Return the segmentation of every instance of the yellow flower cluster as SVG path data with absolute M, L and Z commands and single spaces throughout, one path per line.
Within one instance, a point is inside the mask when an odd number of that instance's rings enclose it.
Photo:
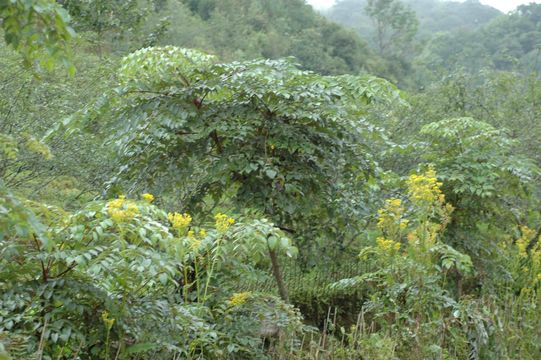
M 420 175 L 413 174 L 408 178 L 407 182 L 410 198 L 413 202 L 433 204 L 434 202 L 438 202 L 442 204 L 445 202 L 445 197 L 440 188 L 443 184 L 437 181 L 436 172 L 431 165 L 424 174 Z
M 402 220 L 399 225 L 400 229 L 402 230 L 406 229 L 409 223 L 409 220 L 405 219 L 406 220 Z
M 394 198 L 390 198 L 392 199 L 387 199 L 384 208 L 378 210 L 378 221 L 377 226 L 382 230 L 389 230 L 393 228 L 398 224 L 400 229 L 405 229 L 408 224 L 408 220 L 401 220 L 404 211 L 401 200 Z
M 135 202 L 126 199 L 124 195 L 120 195 L 119 198 L 112 200 L 107 203 L 107 210 L 113 221 L 117 223 L 127 222 L 135 217 L 139 214 L 139 209 L 135 203 Z
M 385 239 L 384 237 L 378 237 L 376 240 L 377 246 L 379 250 L 386 252 L 393 250 L 397 251 L 400 250 L 401 244 L 401 243 L 389 239 Z
M 247 300 L 251 297 L 251 292 L 244 292 L 240 293 L 234 293 L 228 301 L 229 306 L 239 306 L 245 304 Z
M 521 236 L 516 242 L 516 246 L 519 253 L 520 257 L 525 258 L 529 257 L 528 256 L 527 248 L 530 241 L 535 235 L 535 231 L 526 226 L 521 226 Z
M 123 207 L 126 201 L 127 201 L 125 196 L 124 195 L 120 195 L 117 199 L 114 199 L 108 202 L 107 204 L 107 208 L 110 209 L 119 209 Z
M 141 198 L 146 202 L 151 203 L 153 202 L 155 198 L 152 194 L 148 193 L 145 193 L 141 195 Z
M 215 215 L 215 224 L 217 231 L 221 233 L 226 232 L 229 228 L 229 227 L 235 223 L 235 220 L 224 214 L 220 213 L 219 213 Z
M 168 219 L 170 222 L 173 228 L 177 230 L 182 230 L 187 228 L 191 222 L 192 221 L 192 217 L 188 214 L 187 213 L 181 214 L 176 212 L 174 213 L 169 213 L 168 215 Z

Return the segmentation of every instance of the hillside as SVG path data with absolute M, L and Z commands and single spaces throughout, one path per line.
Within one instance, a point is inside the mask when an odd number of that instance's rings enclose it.
M 378 58 L 372 52 L 365 41 L 349 30 L 330 22 L 316 12 L 302 0 L 277 0 L 273 1 L 255 0 L 206 0 L 202 1 L 182 0 L 169 2 L 163 13 L 170 15 L 171 26 L 160 43 L 200 48 L 218 55 L 225 59 L 275 58 L 295 56 L 304 68 L 326 74 L 351 73 L 375 70 Z
M 0 0 L 0 319 L 0 360 L 540 360 L 541 352 L 541 5 L 531 4 L 504 15 L 473 0 L 463 4 L 408 0 L 414 11 L 398 0 L 365 0 L 378 37 L 355 1 L 341 1 L 333 11 L 358 31 L 323 17 L 300 0 Z
M 541 5 L 532 4 L 519 7 L 515 12 L 499 17 L 476 29 L 461 30 L 438 34 L 429 40 L 423 51 L 416 59 L 420 71 L 442 74 L 459 69 L 468 72 L 475 73 L 483 69 L 493 69 L 511 71 L 520 71 L 526 73 L 541 71 Z
M 491 20 L 503 14 L 496 9 L 482 4 L 477 0 L 469 0 L 464 2 L 433 0 L 404 0 L 403 2 L 411 7 L 416 13 L 419 20 L 419 30 L 418 35 L 419 39 L 426 39 L 430 37 L 435 33 L 459 30 L 469 30 L 478 28 L 487 23 Z M 324 13 L 329 19 L 353 29 L 366 38 L 370 38 L 373 33 L 373 29 L 370 18 L 365 13 L 366 0 L 339 0 L 333 7 Z

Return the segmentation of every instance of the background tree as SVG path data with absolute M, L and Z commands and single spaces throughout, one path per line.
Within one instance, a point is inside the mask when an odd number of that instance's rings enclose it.
M 374 24 L 376 32 L 376 42 L 380 55 L 387 56 L 393 54 L 402 54 L 405 49 L 410 46 L 415 36 L 418 29 L 418 21 L 415 12 L 410 8 L 398 0 L 368 0 L 365 10 L 368 15 L 372 20 Z

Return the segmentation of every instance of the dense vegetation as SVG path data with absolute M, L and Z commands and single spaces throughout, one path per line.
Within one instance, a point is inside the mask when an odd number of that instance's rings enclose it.
M 415 37 L 408 41 L 396 36 L 389 30 L 384 31 L 390 39 L 389 47 L 399 47 L 400 51 L 388 51 L 380 54 L 389 62 L 386 68 L 380 74 L 399 82 L 404 86 L 417 88 L 435 82 L 450 73 L 461 70 L 476 73 L 485 68 L 527 73 L 540 70 L 540 8 L 537 4 L 522 5 L 509 14 L 503 15 L 497 10 L 473 0 L 463 2 L 427 0 L 341 0 L 325 14 L 329 18 L 354 30 L 376 47 L 381 26 L 377 21 L 377 16 L 371 15 L 368 4 L 383 4 L 385 8 L 395 10 L 383 12 L 386 26 L 392 28 L 393 20 L 398 33 L 403 34 L 413 30 Z M 417 19 L 419 25 L 417 29 L 408 29 L 402 24 L 415 21 L 411 18 Z
M 541 5 L 530 4 L 506 15 L 475 1 L 460 3 L 425 0 L 342 0 L 325 15 L 354 29 L 348 30 L 318 14 L 301 0 L 112 0 L 0 0 L 0 150 L 0 360 L 33 359 L 536 359 L 541 358 L 541 154 L 541 81 L 538 61 Z

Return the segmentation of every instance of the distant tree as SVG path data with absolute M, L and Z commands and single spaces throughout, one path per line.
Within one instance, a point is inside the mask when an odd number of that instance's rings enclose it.
M 94 31 L 100 36 L 107 34 L 111 34 L 114 36 L 120 36 L 127 32 L 133 32 L 142 22 L 148 10 L 141 6 L 143 4 L 135 0 L 65 0 L 59 1 L 72 17 L 75 28 L 79 31 Z
M 364 10 L 372 20 L 376 29 L 376 41 L 378 49 L 381 55 L 387 55 L 401 53 L 406 46 L 412 42 L 417 32 L 419 23 L 416 14 L 410 7 L 405 5 L 400 0 L 369 0 Z

